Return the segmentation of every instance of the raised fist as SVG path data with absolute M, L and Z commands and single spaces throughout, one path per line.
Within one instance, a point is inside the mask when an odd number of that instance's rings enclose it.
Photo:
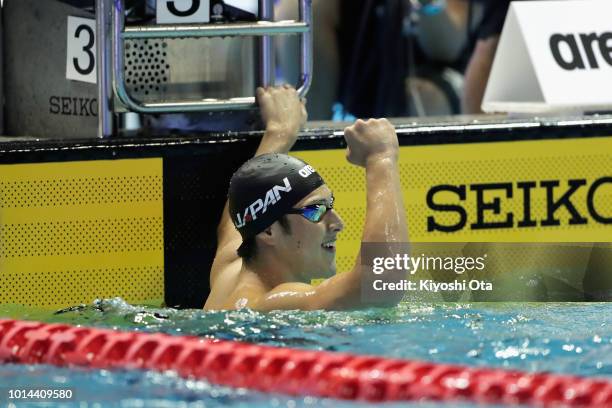
M 355 165 L 365 167 L 368 161 L 383 159 L 390 159 L 397 160 L 399 145 L 395 129 L 391 123 L 386 119 L 372 119 L 365 121 L 359 119 L 353 125 L 346 128 L 344 132 L 345 139 L 347 143 L 347 151 L 346 155 L 349 162 Z

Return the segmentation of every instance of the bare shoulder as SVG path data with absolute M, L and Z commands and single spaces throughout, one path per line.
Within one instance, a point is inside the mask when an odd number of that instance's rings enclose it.
M 212 289 L 215 286 L 217 279 L 227 271 L 236 269 L 236 265 L 238 265 L 238 271 L 242 263 L 242 259 L 238 257 L 237 250 L 242 241 L 241 238 L 236 238 L 224 243 L 218 247 L 210 272 L 209 281 Z
M 284 283 L 277 286 L 268 293 L 268 296 L 279 296 L 283 294 L 294 293 L 302 293 L 313 292 L 315 291 L 315 287 L 309 284 L 297 282 L 290 282 L 288 283 Z
M 212 275 L 210 281 L 211 285 L 210 288 L 211 290 L 204 307 L 207 310 L 219 310 L 224 308 L 228 298 L 235 290 L 238 285 L 240 272 L 242 265 L 242 260 L 240 258 L 219 263 L 215 258 L 215 265 L 212 269 L 217 273 L 213 279 Z
M 294 282 L 288 283 L 280 284 L 260 298 L 260 300 L 254 305 L 254 309 L 262 311 L 281 310 L 297 310 L 295 309 L 310 310 L 316 308 L 314 300 L 316 293 L 315 287 L 311 285 L 303 283 Z

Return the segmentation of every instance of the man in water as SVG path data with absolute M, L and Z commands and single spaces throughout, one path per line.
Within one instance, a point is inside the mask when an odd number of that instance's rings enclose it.
M 221 310 L 247 308 L 264 311 L 284 309 L 290 310 L 343 309 L 363 307 L 371 305 L 361 296 L 362 268 L 359 254 L 352 270 L 336 274 L 336 238 L 343 228 L 343 221 L 333 209 L 333 195 L 315 169 L 300 160 L 287 155 L 297 139 L 297 133 L 306 120 L 307 114 L 294 89 L 286 87 L 280 88 L 257 89 L 257 98 L 266 130 L 254 158 L 245 163 L 232 177 L 229 189 L 229 199 L 218 227 L 218 247 L 210 276 L 211 293 L 205 305 L 206 310 Z M 408 236 L 398 168 L 398 140 L 393 126 L 386 119 L 359 121 L 345 129 L 348 162 L 365 168 L 367 204 L 362 243 L 407 243 Z M 396 304 L 401 298 L 401 293 L 385 299 L 387 304 Z M 318 286 L 311 286 L 311 278 L 328 278 Z

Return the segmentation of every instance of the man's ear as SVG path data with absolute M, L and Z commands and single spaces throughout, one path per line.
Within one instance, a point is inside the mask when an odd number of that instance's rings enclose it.
M 273 246 L 275 245 L 275 241 L 276 235 L 273 230 L 272 226 L 269 226 L 263 231 L 258 235 L 258 237 L 262 245 L 269 246 Z

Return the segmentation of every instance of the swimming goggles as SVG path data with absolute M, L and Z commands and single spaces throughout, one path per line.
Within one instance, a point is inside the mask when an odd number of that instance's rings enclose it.
M 328 211 L 333 209 L 334 199 L 333 196 L 329 204 L 314 204 L 306 206 L 302 208 L 288 210 L 286 214 L 298 214 L 302 216 L 311 222 L 316 223 L 320 222 L 321 220 Z

